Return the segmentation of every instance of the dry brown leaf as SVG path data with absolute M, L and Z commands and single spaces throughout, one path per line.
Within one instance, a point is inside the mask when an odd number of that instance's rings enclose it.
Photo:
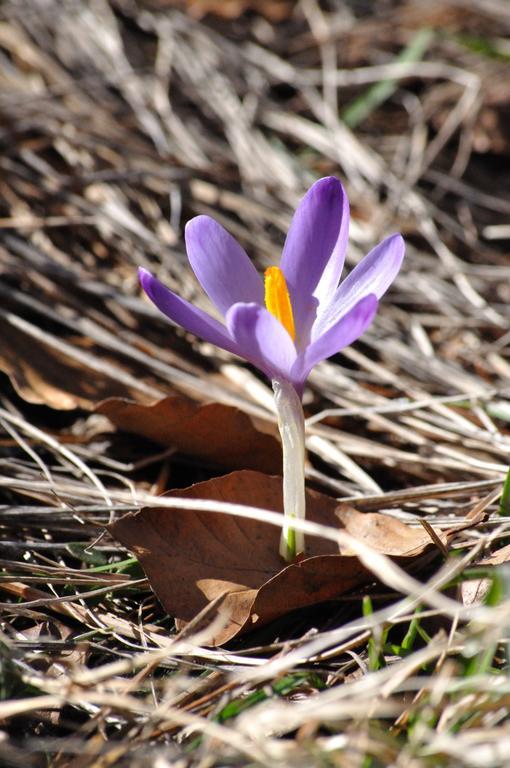
M 462 602 L 464 606 L 478 605 L 482 603 L 491 588 L 491 580 L 487 578 L 475 579 L 461 582 L 460 591 Z M 506 545 L 490 555 L 477 562 L 472 564 L 478 566 L 495 566 L 510 562 L 510 545 Z
M 257 422 L 237 408 L 218 403 L 198 404 L 179 396 L 171 396 L 150 405 L 142 405 L 129 400 L 113 398 L 99 404 L 95 411 L 106 416 L 120 429 L 145 437 L 165 447 L 173 447 L 180 452 L 229 468 L 246 468 L 269 472 L 278 472 L 281 468 L 281 447 L 275 435 L 262 431 L 264 427 L 271 429 L 271 425 Z
M 223 18 L 232 19 L 238 18 L 247 11 L 253 11 L 261 15 L 274 22 L 279 22 L 290 16 L 295 5 L 295 0 L 185 0 L 184 4 L 189 14 L 196 18 L 201 18 L 209 13 Z
M 261 626 L 293 610 L 336 598 L 353 588 L 374 581 L 374 575 L 361 564 L 356 556 L 348 553 L 338 554 L 338 547 L 331 541 L 309 536 L 307 540 L 307 557 L 296 563 L 285 566 L 278 553 L 280 528 L 259 521 L 217 513 L 177 509 L 147 508 L 136 514 L 128 514 L 109 527 L 110 532 L 138 557 L 157 596 L 168 613 L 176 618 L 178 626 L 183 626 L 217 596 L 226 594 L 219 610 L 225 621 L 224 629 L 212 639 L 212 644 L 220 645 L 252 628 Z M 307 495 L 307 519 L 323 524 L 344 528 L 359 540 L 386 554 L 403 558 L 417 556 L 432 543 L 424 530 L 410 528 L 400 521 L 378 513 L 364 514 L 344 505 L 339 508 L 335 499 L 308 490 Z M 250 471 L 241 471 L 168 493 L 169 496 L 232 502 L 275 511 L 282 511 L 281 478 Z
M 95 368 L 88 367 L 85 362 L 67 355 L 56 347 L 39 340 L 35 340 L 21 330 L 5 322 L 2 329 L 2 343 L 0 347 L 0 370 L 9 376 L 12 384 L 20 396 L 29 403 L 46 405 L 57 410 L 71 410 L 76 408 L 91 409 L 100 401 L 113 396 L 134 397 L 135 391 L 117 379 L 111 377 Z
M 337 511 L 337 515 L 341 522 L 343 528 L 355 538 L 362 541 L 370 547 L 387 555 L 398 557 L 403 555 L 410 556 L 421 554 L 425 546 L 434 543 L 426 530 L 412 528 L 396 518 L 378 513 L 362 513 L 351 507 L 342 504 Z M 435 533 L 442 544 L 446 546 L 446 535 L 435 530 Z

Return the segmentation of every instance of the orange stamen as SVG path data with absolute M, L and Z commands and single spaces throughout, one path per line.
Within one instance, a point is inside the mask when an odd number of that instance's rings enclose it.
M 293 340 L 295 340 L 295 328 L 291 302 L 286 282 L 283 273 L 279 267 L 273 266 L 265 270 L 265 303 L 267 310 L 277 318 L 287 331 Z

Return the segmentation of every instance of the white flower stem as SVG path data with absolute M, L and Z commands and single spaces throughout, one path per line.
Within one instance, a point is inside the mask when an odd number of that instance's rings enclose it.
M 305 519 L 305 476 L 304 472 L 305 452 L 305 441 L 304 416 L 301 401 L 296 391 L 290 382 L 274 379 L 272 383 L 280 433 L 282 442 L 283 458 L 283 501 L 285 520 L 280 542 L 280 554 L 288 562 L 293 561 L 297 554 L 304 552 L 305 545 L 303 532 L 295 529 L 292 524 L 293 519 Z

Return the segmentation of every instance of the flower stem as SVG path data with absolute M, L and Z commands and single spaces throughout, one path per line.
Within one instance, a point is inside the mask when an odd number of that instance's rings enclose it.
M 280 433 L 282 442 L 283 458 L 283 501 L 285 521 L 280 542 L 280 554 L 288 562 L 293 561 L 297 554 L 304 552 L 305 546 L 303 532 L 295 529 L 292 524 L 293 519 L 305 519 L 305 479 L 304 472 L 305 450 L 304 416 L 301 401 L 291 382 L 274 379 L 272 383 Z

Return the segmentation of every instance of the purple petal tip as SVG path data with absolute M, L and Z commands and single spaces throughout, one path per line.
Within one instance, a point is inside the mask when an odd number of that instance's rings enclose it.
M 333 176 L 327 176 L 329 177 L 324 177 L 316 181 L 309 190 L 318 193 L 323 197 L 341 198 L 345 193 L 343 186 L 339 180 Z
M 138 267 L 138 278 L 141 285 L 144 291 L 148 292 L 148 287 L 150 283 L 154 278 L 152 274 L 148 270 L 143 267 Z
M 212 222 L 213 226 L 216 224 L 215 220 L 205 214 L 201 214 L 194 217 L 187 222 L 184 229 L 185 235 L 190 233 L 198 227 L 206 225 Z

